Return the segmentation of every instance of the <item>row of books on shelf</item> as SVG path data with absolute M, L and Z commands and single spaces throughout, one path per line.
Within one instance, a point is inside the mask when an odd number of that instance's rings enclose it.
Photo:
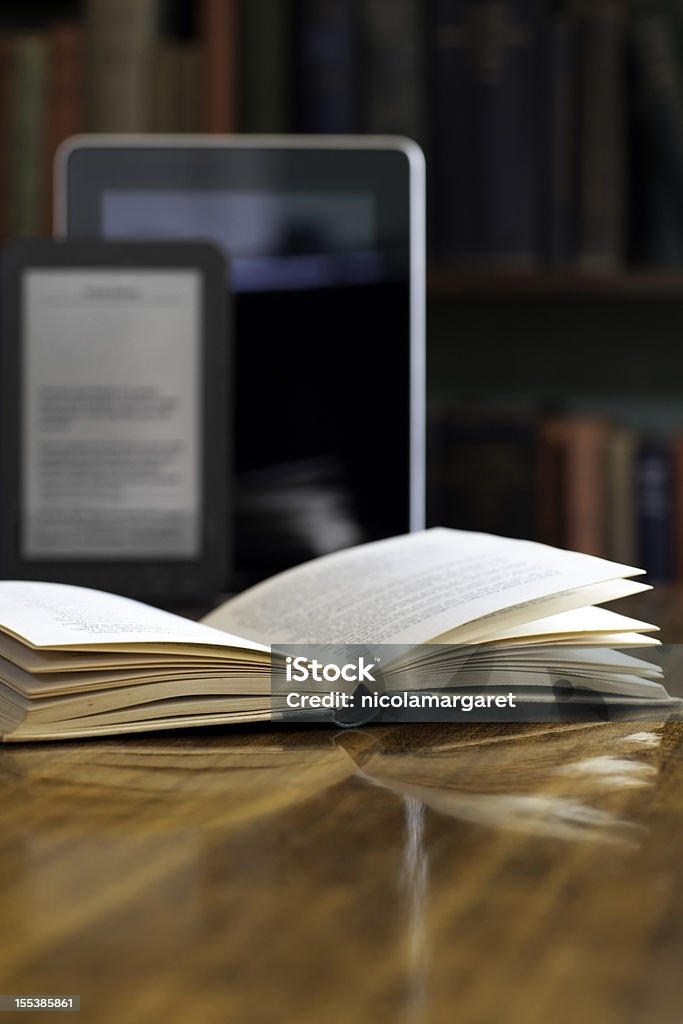
M 627 19 L 623 1 L 541 0 L 83 0 L 81 19 L 59 23 L 60 0 L 56 0 L 41 31 L 13 30 L 6 14 L 0 48 L 0 149 L 12 155 L 0 181 L 0 236 L 34 234 L 50 228 L 50 167 L 55 147 L 63 137 L 84 130 L 103 132 L 311 132 L 403 134 L 420 141 L 428 156 L 432 249 L 436 257 L 465 264 L 522 267 L 575 264 L 590 269 L 615 267 L 627 255 L 648 262 L 683 263 L 683 97 L 676 36 L 679 28 L 677 9 L 646 17 L 633 0 Z
M 598 417 L 579 415 L 544 415 L 537 418 L 451 414 L 442 410 L 433 413 L 429 428 L 428 519 L 430 523 L 534 540 L 615 560 L 623 564 L 641 566 L 655 580 L 683 580 L 683 433 L 668 435 L 647 435 Z
M 348 133 L 403 134 L 423 142 L 423 11 L 419 0 L 224 0 L 81 0 L 81 17 L 60 19 L 60 0 L 44 6 L 44 24 L 26 29 L 25 10 L 0 11 L 0 152 L 12 154 L 0 172 L 0 238 L 49 233 L 52 219 L 51 170 L 55 149 L 64 138 L 85 131 L 109 133 L 292 133 Z
M 665 0 L 559 0 L 504 0 L 500 3 L 438 0 L 434 72 L 432 156 L 437 254 L 451 262 L 519 268 L 574 266 L 585 271 L 610 271 L 625 263 L 675 265 L 683 263 L 683 76 L 680 63 L 683 32 L 683 7 Z

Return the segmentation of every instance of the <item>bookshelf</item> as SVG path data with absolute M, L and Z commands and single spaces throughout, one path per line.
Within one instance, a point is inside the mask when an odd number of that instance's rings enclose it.
M 565 0 L 291 0 L 29 0 L 4 4 L 0 16 L 0 148 L 18 154 L 0 187 L 0 235 L 35 231 L 30 215 L 6 224 L 17 189 L 25 199 L 39 177 L 44 189 L 54 144 L 67 129 L 92 131 L 325 132 L 405 134 L 420 141 L 428 158 L 431 253 L 436 266 L 430 278 L 431 295 L 500 288 L 509 280 L 518 293 L 553 287 L 557 293 L 580 293 L 629 272 L 624 291 L 649 287 L 627 267 L 648 265 L 673 272 L 683 266 L 683 87 L 678 46 L 683 35 L 683 10 L 665 0 L 598 0 L 590 5 Z M 453 265 L 486 267 L 484 274 L 451 272 Z M 511 265 L 528 272 L 487 282 Z
M 468 271 L 456 266 L 434 264 L 428 269 L 427 284 L 428 297 L 434 302 L 460 301 L 476 297 L 502 298 L 527 302 L 550 299 L 557 300 L 592 297 L 639 301 L 643 299 L 671 300 L 676 301 L 683 299 L 683 266 L 680 270 L 659 268 L 627 270 L 616 273 L 592 274 L 573 271 L 538 271 L 526 273 L 506 273 L 491 271 Z
M 445 491 L 453 485 L 449 445 L 458 447 L 458 417 L 471 408 L 502 435 L 504 417 L 525 421 L 532 441 L 546 417 L 600 420 L 640 442 L 672 443 L 683 431 L 683 197 L 683 9 L 667 0 L 597 0 L 590 4 L 566 0 L 211 0 L 28 0 L 4 5 L 0 17 L 0 151 L 11 155 L 0 162 L 0 236 L 50 232 L 50 159 L 60 138 L 77 131 L 335 132 L 404 134 L 419 140 L 427 155 L 430 268 L 427 281 L 429 403 L 433 415 L 452 419 L 439 441 L 444 464 L 431 473 Z M 676 517 L 673 460 L 658 502 L 670 534 Z M 504 533 L 506 494 L 519 488 L 493 461 L 493 473 L 509 481 L 497 497 Z M 456 499 L 446 514 L 450 525 L 462 525 Z M 481 483 L 474 447 L 467 472 Z M 638 491 L 638 462 L 634 455 L 632 488 Z M 72 34 L 57 36 L 55 25 L 66 22 Z

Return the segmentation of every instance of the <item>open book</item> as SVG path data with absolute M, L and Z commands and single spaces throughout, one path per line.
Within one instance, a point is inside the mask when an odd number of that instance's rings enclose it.
M 451 690 L 460 686 L 479 691 L 488 686 L 521 691 L 527 700 L 554 701 L 550 677 L 587 682 L 609 702 L 673 705 L 661 682 L 658 666 L 624 652 L 625 648 L 658 645 L 648 634 L 657 627 L 594 606 L 650 588 L 634 579 L 642 570 L 534 543 L 440 528 L 363 545 L 317 559 L 265 581 L 225 603 L 199 623 L 108 593 L 59 584 L 0 580 L 0 733 L 4 741 L 68 738 L 180 727 L 268 721 L 287 715 L 273 700 L 271 669 L 282 646 L 387 645 L 398 652 L 383 674 L 384 689 L 399 692 L 441 685 Z M 429 646 L 434 648 L 434 673 L 429 666 Z

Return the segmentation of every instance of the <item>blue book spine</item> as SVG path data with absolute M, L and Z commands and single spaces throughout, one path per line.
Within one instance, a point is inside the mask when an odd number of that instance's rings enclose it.
M 626 214 L 626 70 L 624 36 L 624 4 L 619 0 L 599 4 L 588 0 L 580 0 L 578 23 L 578 136 L 577 201 L 578 211 L 577 234 L 577 252 L 579 264 L 585 270 L 612 270 L 619 265 L 623 257 Z
M 475 78 L 470 56 L 463 43 L 463 29 L 467 4 L 462 0 L 435 0 L 433 22 L 431 26 L 432 58 L 430 62 L 432 81 L 431 142 L 430 187 L 433 198 L 429 212 L 430 246 L 441 260 L 467 260 L 478 248 L 482 231 L 476 175 L 475 133 L 476 129 Z
M 636 468 L 636 504 L 638 519 L 638 530 L 640 565 L 646 569 L 649 578 L 661 581 L 673 579 L 673 518 L 672 514 L 673 476 L 669 447 L 664 441 L 650 440 L 642 443 L 637 457 Z
M 294 120 L 297 131 L 313 133 L 349 133 L 355 130 L 354 80 L 355 76 L 355 51 L 353 5 L 352 0 L 296 0 L 294 23 L 294 44 L 296 77 L 294 93 Z
M 478 0 L 436 0 L 434 71 L 435 76 L 434 119 L 435 184 L 441 255 L 467 263 L 509 266 L 529 266 L 536 261 L 540 245 L 540 206 L 542 83 L 541 40 L 543 20 L 540 0 Z
M 568 265 L 576 255 L 575 221 L 576 199 L 576 59 L 577 53 L 575 23 L 564 14 L 552 14 L 547 18 L 543 33 L 543 62 L 544 96 L 541 186 L 542 204 L 541 227 L 541 257 L 544 264 L 550 266 Z

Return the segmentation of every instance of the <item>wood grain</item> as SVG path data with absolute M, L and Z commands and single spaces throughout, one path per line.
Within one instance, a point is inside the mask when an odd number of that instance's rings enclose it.
M 683 994 L 683 726 L 675 722 L 546 725 L 378 726 L 355 731 L 269 728 L 16 747 L 0 750 L 0 880 L 0 991 L 8 993 L 81 993 L 83 1022 L 294 1022 L 323 1024 L 400 1022 L 662 1024 L 680 1022 Z M 664 640 L 683 639 L 683 594 L 664 594 L 619 605 L 633 614 L 665 621 Z

